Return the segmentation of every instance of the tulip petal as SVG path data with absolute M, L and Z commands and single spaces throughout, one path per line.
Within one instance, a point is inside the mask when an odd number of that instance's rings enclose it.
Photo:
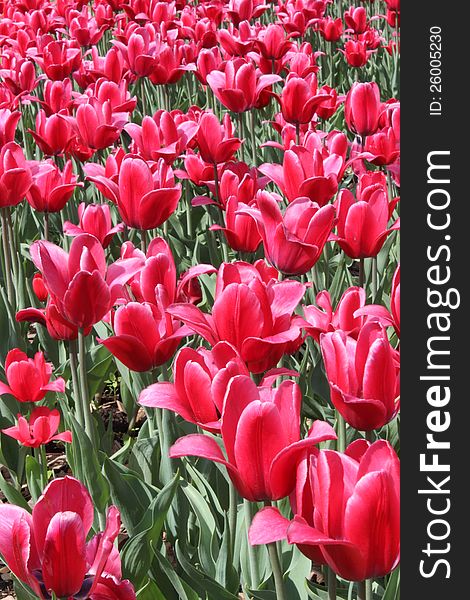
M 256 513 L 252 521 L 248 534 L 248 538 L 251 545 L 264 545 L 288 538 L 287 537 L 287 531 L 290 521 L 282 515 L 277 508 L 271 507 L 265 507 Z

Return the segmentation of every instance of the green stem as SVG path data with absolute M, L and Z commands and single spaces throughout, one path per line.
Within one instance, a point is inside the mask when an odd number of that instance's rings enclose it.
M 366 600 L 372 600 L 373 597 L 372 592 L 372 579 L 366 579 L 365 582 L 365 592 Z
M 296 123 L 295 127 L 296 129 L 296 145 L 300 145 L 300 123 Z
M 39 461 L 41 466 L 42 484 L 42 489 L 44 490 L 48 483 L 48 473 L 47 456 L 45 446 L 46 445 L 42 445 L 38 448 L 39 452 Z
M 276 593 L 277 600 L 287 600 L 287 598 L 284 587 L 283 575 L 278 553 L 276 543 L 271 543 L 266 545 L 267 547 L 269 556 L 273 574 L 275 583 Z
M 253 108 L 250 112 L 250 129 L 252 148 L 252 166 L 257 167 L 257 149 L 255 129 L 255 109 Z
M 251 581 L 250 582 L 250 589 L 257 589 L 259 585 L 260 578 L 259 573 L 258 563 L 256 559 L 255 550 L 253 546 L 249 542 L 248 537 L 248 533 L 251 523 L 252 515 L 251 508 L 251 504 L 248 500 L 244 499 L 243 502 L 245 521 L 247 540 L 250 570 Z
M 232 552 L 232 556 L 234 555 L 234 551 L 236 538 L 236 530 L 237 518 L 238 500 L 237 491 L 235 487 L 231 481 L 229 483 L 229 522 L 230 536 Z
M 377 261 L 377 257 L 374 257 L 370 260 L 372 261 L 371 278 L 371 285 L 372 301 L 374 302 L 376 298 L 378 289 L 378 278 Z
M 361 582 L 357 582 L 357 600 L 366 600 L 366 588 L 365 581 L 359 581 Z
M 371 443 L 372 443 L 376 440 L 374 440 L 375 437 L 373 429 L 368 431 L 365 431 L 364 434 L 365 439 Z
M 359 287 L 364 287 L 365 283 L 365 277 L 364 260 L 362 257 L 359 261 Z
M 243 117 L 243 113 L 238 113 L 238 117 L 240 133 L 240 138 L 242 141 L 240 148 L 241 162 L 245 162 L 244 141 L 244 130 Z
M 44 238 L 47 242 L 49 239 L 49 214 L 46 210 L 46 212 L 44 212 Z
M 327 571 L 328 593 L 328 600 L 336 600 L 337 596 L 336 595 L 337 584 L 336 575 L 334 571 L 331 568 L 327 567 Z
M 69 340 L 69 352 L 71 375 L 72 379 L 73 395 L 74 406 L 76 410 L 77 419 L 80 425 L 85 429 L 85 420 L 81 398 L 79 382 L 79 371 L 77 355 L 77 344 L 76 340 Z
M 15 305 L 15 295 L 12 276 L 11 256 L 8 221 L 8 208 L 2 208 L 1 211 L 2 239 L 4 258 L 5 269 L 4 270 L 4 276 L 7 292 L 8 301 L 13 309 Z
M 78 336 L 79 356 L 79 375 L 81 391 L 82 410 L 84 414 L 85 430 L 87 435 L 95 448 L 97 447 L 97 443 L 92 414 L 91 415 L 90 399 L 88 387 L 86 358 L 85 335 L 81 329 Z
M 346 434 L 346 423 L 342 415 L 336 409 L 337 433 L 337 450 L 340 452 L 344 452 L 346 448 L 347 441 Z
M 148 239 L 147 238 L 147 230 L 143 229 L 141 231 L 141 249 L 144 254 L 146 254 L 147 250 Z

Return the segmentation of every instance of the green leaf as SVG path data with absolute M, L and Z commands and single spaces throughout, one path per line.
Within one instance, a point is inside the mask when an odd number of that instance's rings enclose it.
M 167 600 L 160 590 L 155 582 L 149 579 L 148 583 L 137 592 L 136 595 L 137 600 Z
M 17 600 L 37 600 L 37 596 L 27 587 L 23 583 L 16 579 L 14 585 L 14 590 Z
M 29 490 L 32 498 L 35 503 L 42 493 L 41 482 L 41 467 L 35 457 L 28 455 L 26 457 L 25 466 L 26 478 Z
M 391 574 L 384 594 L 382 600 L 400 600 L 400 567 L 398 566 Z
M 0 491 L 2 492 L 9 503 L 19 506 L 23 508 L 29 512 L 31 512 L 31 509 L 25 498 L 23 496 L 14 486 L 7 482 L 0 471 Z
M 171 600 L 170 595 L 173 591 L 176 592 L 175 600 L 200 600 L 200 597 L 186 582 L 182 581 L 166 557 L 154 549 L 154 554 L 157 565 L 152 566 L 152 571 L 157 577 L 157 579 L 162 587 L 164 586 L 166 578 L 168 584 L 171 585 L 171 589 L 166 590 L 165 596 L 165 600 Z

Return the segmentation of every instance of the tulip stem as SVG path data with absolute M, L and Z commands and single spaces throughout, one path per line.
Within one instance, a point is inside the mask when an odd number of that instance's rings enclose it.
M 69 341 L 69 354 L 71 375 L 72 379 L 73 397 L 74 405 L 76 409 L 76 414 L 78 422 L 83 428 L 85 427 L 84 416 L 82 408 L 79 383 L 77 352 L 77 344 L 75 339 Z
M 234 555 L 235 542 L 236 538 L 237 511 L 238 507 L 238 503 L 237 492 L 235 487 L 231 481 L 229 483 L 229 513 L 228 517 L 230 533 L 232 556 Z
M 244 141 L 244 130 L 243 117 L 243 113 L 239 112 L 241 113 L 238 113 L 238 117 L 240 133 L 240 138 L 242 142 L 240 146 L 240 150 L 241 160 L 243 162 L 245 162 Z
M 337 583 L 336 574 L 331 568 L 327 567 L 327 572 L 328 594 L 328 600 L 336 600 Z
M 251 589 L 257 589 L 259 584 L 259 571 L 254 548 L 250 543 L 248 538 L 248 534 L 251 523 L 252 515 L 251 508 L 251 504 L 248 500 L 244 499 L 243 501 L 245 521 L 247 540 L 248 551 L 249 557 L 250 573 L 251 577 L 250 586 Z
M 378 278 L 377 261 L 377 257 L 374 257 L 371 259 L 372 261 L 371 278 L 371 285 L 372 301 L 374 302 L 376 298 L 378 289 Z
M 284 586 L 283 575 L 278 553 L 276 543 L 271 543 L 266 545 L 267 547 L 269 556 L 274 578 L 275 583 L 276 593 L 277 600 L 286 600 L 286 596 Z
M 347 443 L 346 430 L 346 423 L 342 415 L 336 409 L 337 433 L 337 450 L 340 452 L 344 452 L 346 448 Z
M 250 129 L 252 148 L 252 166 L 255 167 L 257 166 L 257 154 L 256 152 L 257 148 L 255 130 L 255 109 L 253 108 L 250 112 Z
M 362 257 L 359 261 L 359 287 L 364 287 L 365 285 L 365 275 L 364 260 Z
M 300 123 L 297 122 L 295 126 L 296 130 L 296 145 L 300 145 Z
M 47 457 L 45 445 L 43 444 L 39 446 L 37 456 L 41 469 L 41 481 L 43 491 L 48 483 L 48 474 Z
M 366 588 L 365 581 L 359 581 L 361 582 L 357 582 L 357 600 L 366 600 Z
M 365 594 L 366 600 L 372 600 L 373 597 L 372 592 L 372 579 L 366 579 L 365 582 Z
M 85 336 L 82 329 L 80 330 L 78 335 L 79 357 L 79 375 L 81 392 L 82 410 L 84 414 L 84 419 L 85 431 L 90 440 L 95 448 L 97 447 L 95 432 L 91 411 L 87 375 L 86 357 Z
M 2 239 L 4 259 L 4 279 L 6 284 L 8 300 L 12 308 L 14 308 L 15 298 L 12 276 L 12 271 L 9 233 L 8 220 L 8 208 L 2 208 L 1 211 Z
M 47 242 L 49 239 L 49 214 L 46 210 L 46 212 L 44 212 L 44 219 L 43 224 L 44 222 L 44 238 Z

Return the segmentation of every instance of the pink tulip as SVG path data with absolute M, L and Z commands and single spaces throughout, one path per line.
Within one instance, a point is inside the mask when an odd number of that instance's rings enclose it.
M 104 248 L 108 247 L 116 233 L 122 232 L 125 226 L 122 222 L 113 228 L 112 223 L 110 209 L 107 204 L 91 204 L 87 205 L 83 202 L 78 206 L 79 225 L 77 226 L 65 220 L 63 228 L 65 234 L 75 237 L 84 233 L 92 235 L 98 239 Z

